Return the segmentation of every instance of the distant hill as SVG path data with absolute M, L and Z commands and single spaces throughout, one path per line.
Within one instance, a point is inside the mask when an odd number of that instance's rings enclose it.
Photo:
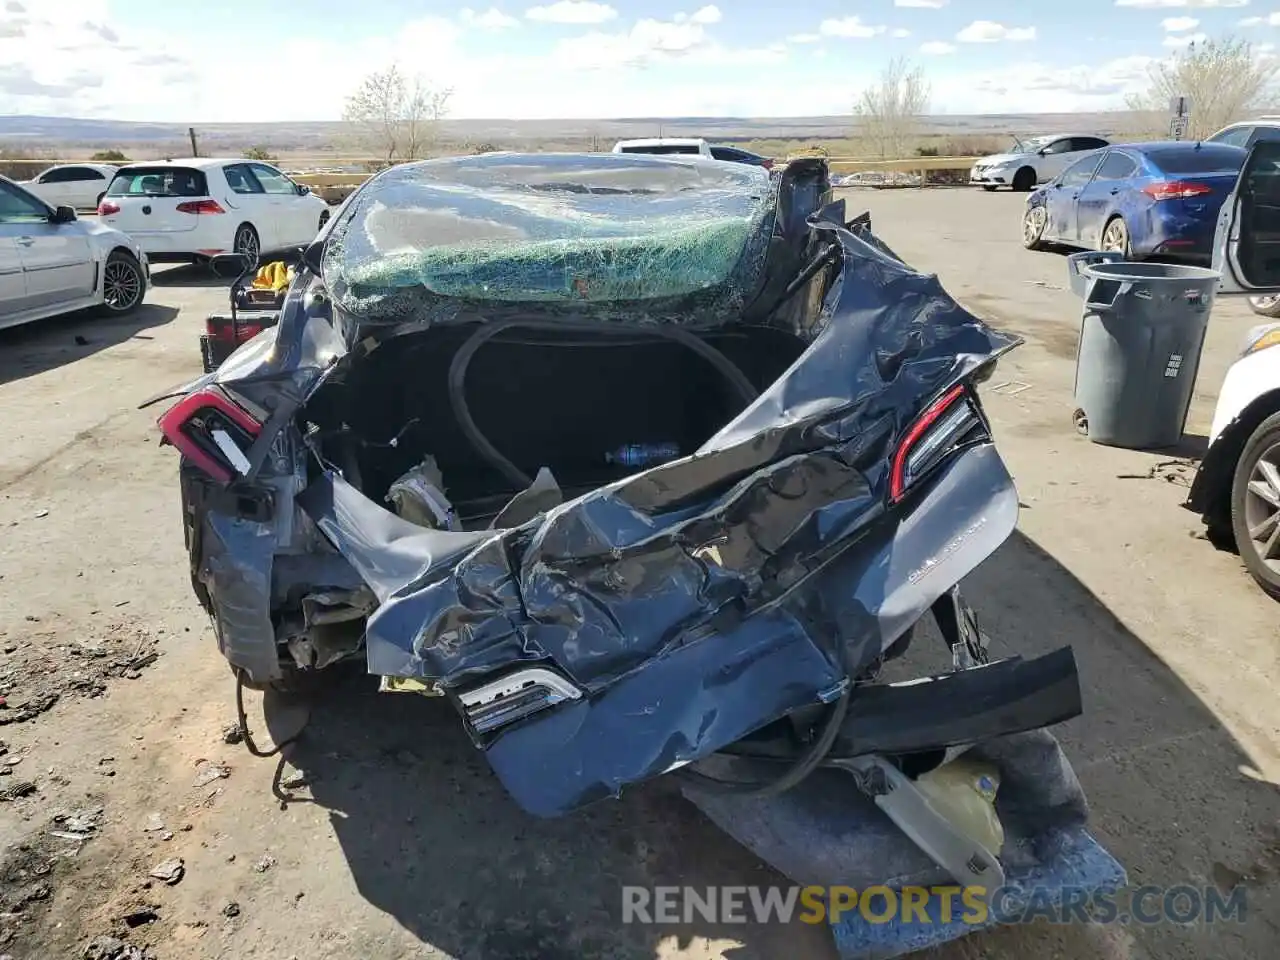
M 454 119 L 441 123 L 441 140 L 451 145 L 488 143 L 501 148 L 566 147 L 581 149 L 585 143 L 607 150 L 616 139 L 646 136 L 702 136 L 720 141 L 803 140 L 842 140 L 853 132 L 855 121 L 851 116 L 752 118 L 712 117 L 574 119 L 570 120 Z M 69 156 L 101 149 L 120 148 L 133 156 L 189 153 L 187 125 L 178 124 L 35 116 L 0 116 L 0 149 L 36 156 Z M 351 127 L 341 122 L 282 122 L 268 123 L 196 124 L 202 154 L 235 153 L 255 144 L 282 154 L 301 156 L 356 152 Z M 1032 114 L 928 117 L 922 123 L 922 132 L 934 136 L 1058 132 L 1114 133 L 1126 129 L 1132 115 L 1121 112 L 1101 114 Z

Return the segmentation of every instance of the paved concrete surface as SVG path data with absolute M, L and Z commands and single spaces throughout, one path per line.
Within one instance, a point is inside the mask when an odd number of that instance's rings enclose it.
M 31 719 L 0 709 L 9 770 L 0 788 L 30 782 L 35 792 L 0 804 L 0 951 L 21 960 L 77 956 L 88 938 L 110 932 L 150 946 L 159 960 L 229 958 L 827 958 L 832 951 L 822 928 L 693 924 L 670 928 L 620 926 L 620 884 L 764 884 L 782 882 L 659 782 L 564 821 L 536 822 L 518 812 L 466 741 L 448 707 L 411 698 L 379 697 L 356 681 L 316 711 L 295 759 L 313 778 L 310 787 L 272 791 L 279 766 L 221 742 L 220 730 L 232 718 L 232 682 L 187 584 L 172 450 L 158 447 L 153 412 L 134 409 L 149 394 L 199 372 L 196 334 L 226 291 L 198 270 L 161 268 L 147 308 L 127 321 L 69 318 L 0 334 L 0 688 L 13 708 L 37 688 L 59 697 Z M 1059 731 L 1092 800 L 1095 831 L 1141 884 L 1245 884 L 1249 903 L 1244 923 L 1008 928 L 947 948 L 942 957 L 1249 958 L 1275 955 L 1280 861 L 1280 723 L 1277 606 L 1257 591 L 1236 558 L 1196 538 L 1197 519 L 1179 507 L 1190 472 L 1180 461 L 1203 443 L 1217 386 L 1252 315 L 1238 302 L 1215 308 L 1184 451 L 1151 455 L 1098 447 L 1073 432 L 1071 393 L 1079 306 L 1067 290 L 1062 254 L 1025 252 L 1018 243 L 1021 196 L 940 190 L 848 193 L 852 214 L 869 207 L 877 231 L 910 263 L 939 273 L 950 291 L 974 311 L 1027 337 L 983 392 L 1024 503 L 1019 533 L 970 579 L 966 590 L 1000 651 L 1038 652 L 1071 642 L 1081 662 L 1088 713 Z M 183 858 L 186 876 L 174 887 L 148 878 L 149 869 L 169 857 Z M 228 776 L 206 782 L 210 763 L 223 763 Z M 1003 381 L 1030 385 L 1010 397 Z

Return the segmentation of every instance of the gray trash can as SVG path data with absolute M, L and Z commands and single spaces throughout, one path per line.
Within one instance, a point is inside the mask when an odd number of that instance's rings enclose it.
M 1079 290 L 1083 278 L 1084 308 L 1076 366 L 1075 393 L 1077 429 L 1096 443 L 1134 449 L 1159 449 L 1179 444 L 1192 395 L 1208 319 L 1220 277 L 1218 272 L 1199 267 L 1122 261 L 1117 254 L 1090 252 L 1068 257 L 1068 268 L 1073 290 Z

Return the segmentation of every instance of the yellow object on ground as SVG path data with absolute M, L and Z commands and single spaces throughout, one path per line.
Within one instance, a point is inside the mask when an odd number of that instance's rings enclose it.
M 252 284 L 252 288 L 273 290 L 278 292 L 287 288 L 294 278 L 294 268 L 281 262 L 273 262 L 265 265 L 259 269 Z

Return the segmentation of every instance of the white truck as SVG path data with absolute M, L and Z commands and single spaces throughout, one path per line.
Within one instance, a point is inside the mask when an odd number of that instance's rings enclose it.
M 637 153 L 661 155 L 696 155 L 713 159 L 712 147 L 702 138 L 648 138 L 618 141 L 613 148 L 612 153 Z

